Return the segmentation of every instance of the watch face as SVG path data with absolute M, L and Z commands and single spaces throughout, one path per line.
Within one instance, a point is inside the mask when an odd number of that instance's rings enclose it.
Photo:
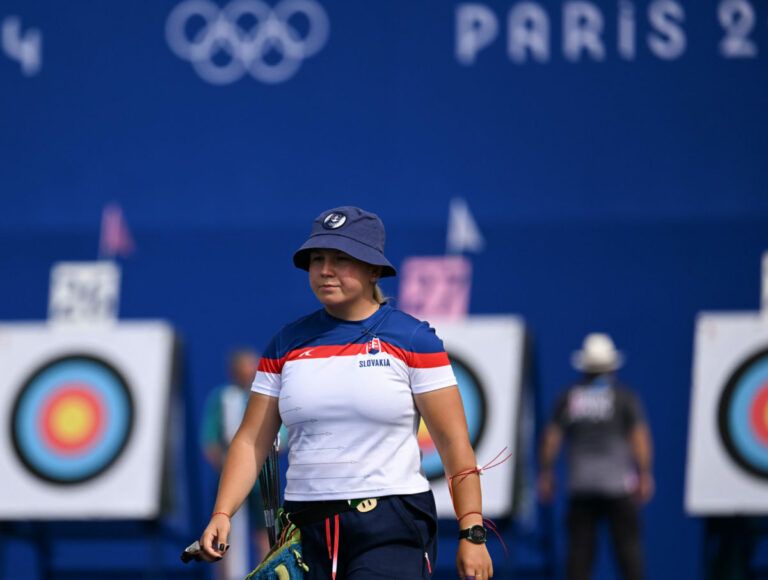
M 487 532 L 485 528 L 481 526 L 471 526 L 469 529 L 469 535 L 468 539 L 475 543 L 484 543 L 486 540 Z

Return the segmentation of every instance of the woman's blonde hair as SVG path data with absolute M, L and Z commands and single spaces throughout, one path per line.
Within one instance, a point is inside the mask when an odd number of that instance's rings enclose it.
M 378 304 L 382 304 L 387 300 L 378 284 L 374 284 L 373 291 L 373 298 Z

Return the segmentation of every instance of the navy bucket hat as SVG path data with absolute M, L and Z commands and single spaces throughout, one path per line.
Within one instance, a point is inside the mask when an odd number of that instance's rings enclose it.
M 377 215 L 353 206 L 343 206 L 325 211 L 315 219 L 310 237 L 293 256 L 293 261 L 296 267 L 305 270 L 309 270 L 309 254 L 312 249 L 334 249 L 339 250 L 363 262 L 382 267 L 381 277 L 396 276 L 396 270 L 384 255 L 385 235 L 384 225 Z

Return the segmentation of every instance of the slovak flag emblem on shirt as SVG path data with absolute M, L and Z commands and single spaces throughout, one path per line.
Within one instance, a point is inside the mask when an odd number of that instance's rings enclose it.
M 366 354 L 370 354 L 374 355 L 378 354 L 381 350 L 380 340 L 375 336 L 371 341 L 366 344 Z

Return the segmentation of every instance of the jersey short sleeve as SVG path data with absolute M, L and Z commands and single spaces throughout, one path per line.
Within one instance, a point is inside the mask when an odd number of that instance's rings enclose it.
M 259 362 L 258 369 L 250 391 L 278 398 L 282 384 L 282 369 L 285 362 L 285 355 L 281 356 L 279 349 L 279 333 L 270 341 Z
M 414 394 L 420 394 L 458 384 L 455 377 L 442 341 L 436 334 L 435 330 L 423 321 L 414 330 L 408 350 L 406 362 L 408 367 L 411 388 Z

